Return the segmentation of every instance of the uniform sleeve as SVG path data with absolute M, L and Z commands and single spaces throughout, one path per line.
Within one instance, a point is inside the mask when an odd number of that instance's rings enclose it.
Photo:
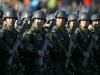
M 1 53 L 3 54 L 8 53 L 9 49 L 9 48 L 3 40 L 4 39 L 5 31 L 6 30 L 0 29 L 0 53 Z

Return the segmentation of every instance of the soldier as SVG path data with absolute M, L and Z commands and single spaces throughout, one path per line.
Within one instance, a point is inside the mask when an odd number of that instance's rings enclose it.
M 30 19 L 28 21 L 27 30 L 30 29 L 30 28 L 32 24 L 31 25 L 31 21 L 32 15 L 31 17 L 32 13 L 28 11 L 24 11 L 21 16 L 21 21 L 23 21 L 19 24 L 23 23 L 22 24 L 26 21 L 24 20 Z M 16 27 L 16 29 L 19 33 L 22 27 L 22 25 L 20 25 Z
M 2 41 L 1 40 L 2 44 L 1 46 L 0 44 L 1 48 L 0 46 L 2 53 L 1 57 L 0 60 L 1 58 L 0 72 L 1 75 L 12 75 L 13 70 L 11 70 L 12 65 L 11 64 L 10 62 L 9 64 L 9 60 L 10 56 L 14 54 L 13 50 L 11 50 L 15 41 L 16 41 L 17 36 L 17 32 L 14 28 L 15 19 L 16 21 L 17 19 L 17 15 L 15 11 L 16 10 L 11 9 L 13 8 L 9 8 L 4 11 L 3 20 L 5 20 L 7 24 L 7 25 L 2 28 L 3 32 L 3 35 L 1 39 Z
M 44 51 L 40 49 L 42 49 L 42 47 L 44 40 L 46 32 L 43 27 L 44 24 L 46 20 L 46 15 L 43 11 L 39 10 L 38 10 L 36 11 L 35 11 L 32 17 L 32 25 L 31 29 L 27 33 L 23 40 L 24 48 L 24 57 L 23 58 L 27 61 L 25 65 L 25 75 L 30 75 L 28 74 L 35 75 L 42 75 L 42 65 L 40 61 L 39 63 L 40 60 L 39 59 L 40 55 L 42 58 L 44 55 Z
M 68 32 L 71 33 L 71 31 L 73 28 L 75 24 L 75 22 L 77 18 L 76 19 L 76 14 L 70 14 L 68 17 Z
M 67 69 L 66 70 L 66 66 L 64 65 L 66 65 L 66 61 L 69 56 L 70 56 L 72 55 L 68 55 L 67 52 L 68 48 L 69 40 L 68 32 L 65 25 L 66 25 L 66 19 L 67 21 L 66 16 L 66 15 L 65 11 L 61 10 L 59 10 L 55 12 L 55 16 L 56 20 L 55 19 L 56 23 L 55 26 L 53 28 L 52 32 L 53 36 L 52 34 L 53 49 L 51 51 L 51 60 L 53 64 L 54 68 L 55 75 L 73 75 L 73 73 L 71 69 L 71 67 Z
M 75 32 L 76 34 L 76 41 L 78 46 L 76 50 L 77 64 L 76 63 L 77 67 L 77 70 L 76 75 L 98 75 L 96 66 L 97 66 L 95 63 L 94 59 L 93 61 L 93 54 L 92 56 L 93 52 L 92 54 L 93 49 L 92 51 L 93 47 L 90 51 L 89 53 L 88 50 L 89 49 L 88 46 L 90 45 L 91 39 L 92 38 L 91 33 L 88 29 L 89 24 L 91 24 L 91 18 L 89 14 L 90 13 L 82 12 L 79 14 L 78 22 L 79 20 L 79 28 L 77 28 Z M 83 60 L 87 59 L 87 64 L 86 66 L 86 62 Z M 88 60 L 89 59 L 91 60 Z
M 46 18 L 46 22 L 44 26 L 44 27 L 46 30 L 47 31 L 48 31 L 48 27 L 49 28 L 51 23 L 54 18 L 55 14 L 54 16 L 54 13 L 47 15 Z
M 91 19 L 92 17 L 92 24 L 94 28 L 98 26 L 99 26 L 100 22 L 100 14 L 96 14 L 92 15 Z
M 2 28 L 3 22 L 2 18 L 4 13 L 2 12 L 4 11 L 0 10 L 0 30 Z
M 99 60 L 100 53 L 99 48 L 100 50 L 100 40 L 99 42 L 100 38 L 100 14 L 93 14 L 92 17 L 92 22 L 93 30 L 91 31 L 97 31 L 96 36 L 95 34 L 95 38 L 98 38 L 98 42 L 97 40 L 98 46 L 98 51 L 94 51 L 97 52 L 96 54 L 95 52 L 95 58 L 98 64 L 99 68 L 99 75 L 100 73 L 100 58 Z

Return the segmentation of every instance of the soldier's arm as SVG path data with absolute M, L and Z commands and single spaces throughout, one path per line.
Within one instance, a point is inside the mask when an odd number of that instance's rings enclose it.
M 8 53 L 10 49 L 9 50 L 9 46 L 4 42 L 5 37 L 4 37 L 6 32 L 4 31 L 6 30 L 0 29 L 0 49 L 2 52 L 1 53 L 3 54 Z
M 32 37 L 31 33 L 27 34 L 24 36 L 23 43 L 23 47 L 25 48 L 23 48 L 25 52 L 29 55 L 33 55 L 31 56 L 36 55 L 37 55 L 37 51 L 35 47 L 34 47 L 32 42 L 34 41 L 32 39 L 33 35 Z

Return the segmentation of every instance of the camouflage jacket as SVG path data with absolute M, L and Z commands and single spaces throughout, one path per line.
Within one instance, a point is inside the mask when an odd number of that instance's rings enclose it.
M 77 28 L 75 32 L 76 36 L 76 40 L 78 49 L 77 50 L 79 54 L 79 56 L 82 56 L 83 55 L 83 51 L 86 51 L 89 44 L 91 40 L 91 33 L 88 29 L 86 32 L 83 31 L 79 28 Z
M 53 46 L 53 52 L 57 54 L 61 53 L 59 54 L 63 55 L 65 54 L 65 50 L 68 50 L 69 38 L 68 32 L 66 28 L 66 27 L 61 28 L 63 29 L 57 28 L 57 26 L 54 26 L 52 31 L 53 35 L 53 42 L 52 40 L 53 44 L 54 48 Z
M 0 38 L 1 42 L 0 45 L 1 43 L 0 48 L 2 49 L 0 49 L 2 53 L 2 55 L 6 56 L 10 54 L 8 53 L 9 49 L 12 49 L 13 45 L 15 42 L 16 41 L 18 32 L 14 29 L 11 29 L 13 30 L 6 28 L 8 27 L 3 27 L 2 30 L 2 34 L 3 32 L 2 36 L 1 40 Z
M 29 55 L 29 54 L 33 56 L 33 55 L 36 55 L 37 56 L 37 52 L 38 50 L 41 50 L 44 41 L 44 38 L 45 38 L 46 31 L 44 30 L 44 28 L 42 28 L 42 30 L 38 30 L 38 29 L 32 26 L 30 30 L 26 31 L 26 35 L 24 36 L 23 43 L 24 44 L 24 50 L 25 50 L 25 52 L 27 52 L 24 54 Z M 26 53 L 27 53 L 27 54 Z

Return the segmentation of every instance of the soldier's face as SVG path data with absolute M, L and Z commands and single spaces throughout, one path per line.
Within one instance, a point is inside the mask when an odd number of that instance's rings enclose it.
M 62 24 L 63 22 L 64 24 L 65 20 L 64 18 L 56 18 L 56 24 L 57 26 L 61 26 Z
M 38 28 L 42 28 L 45 22 L 44 23 L 44 19 L 35 19 L 34 21 Z
M 100 20 L 94 20 L 93 22 L 92 20 L 92 24 L 94 27 L 97 26 L 100 22 Z
M 89 25 L 89 21 L 85 20 L 81 20 L 80 22 L 80 26 L 83 28 L 87 28 Z
M 8 27 L 10 26 L 14 26 L 15 20 L 15 18 L 6 18 L 6 23 Z
M 71 29 L 74 25 L 74 21 L 70 21 L 69 24 L 69 25 Z

